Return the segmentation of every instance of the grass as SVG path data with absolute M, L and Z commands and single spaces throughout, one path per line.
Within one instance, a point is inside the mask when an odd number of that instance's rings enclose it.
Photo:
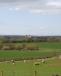
M 57 74 L 61 75 L 61 60 L 59 59 L 52 59 L 54 60 L 50 59 L 45 61 L 47 62 L 45 63 L 40 62 L 42 61 L 32 60 L 26 60 L 25 64 L 24 61 L 16 61 L 15 64 L 12 64 L 12 62 L 1 62 L 0 65 L 0 76 L 2 76 L 2 72 L 3 72 L 3 76 L 35 76 L 35 70 L 36 72 L 36 76 L 52 76 L 53 74 Z M 39 65 L 34 65 L 35 62 L 39 62 L 41 64 Z
M 43 42 L 38 44 L 41 46 L 39 47 L 44 48 L 55 49 L 61 49 L 61 42 Z
M 5 60 L 16 59 L 14 60 L 21 59 L 33 59 L 34 58 L 35 59 L 36 58 L 49 57 L 61 54 L 61 43 L 59 42 L 39 42 L 41 43 L 37 42 L 39 43 L 24 43 L 27 45 L 31 45 L 29 46 L 35 45 L 39 46 L 40 49 L 38 50 L 31 50 L 33 51 L 27 50 L 0 50 L 0 60 Z M 17 43 L 17 45 L 18 45 L 18 44 Z
M 32 43 L 24 43 L 27 45 L 37 45 L 41 48 L 52 49 L 61 49 L 61 42 L 35 42 L 37 43 L 34 42 Z
M 0 60 L 1 58 L 4 59 L 9 59 L 7 60 L 12 59 L 17 59 L 15 58 L 25 59 L 38 58 L 40 58 L 50 56 L 54 56 L 55 55 L 54 51 L 52 54 L 52 52 L 48 52 L 36 51 L 0 51 Z
M 3 59 L 4 62 L 0 62 L 0 76 L 54 76 L 52 75 L 56 76 L 54 75 L 59 74 L 59 76 L 61 76 L 61 59 L 58 58 L 52 59 L 51 58 L 46 60 L 46 63 L 42 63 L 40 59 L 39 61 L 36 59 L 35 58 L 47 57 L 50 56 L 54 56 L 58 54 L 58 55 L 61 54 L 61 43 L 59 42 L 60 43 L 54 42 L 55 43 L 49 42 L 51 43 L 45 42 L 41 42 L 43 43 L 25 43 L 28 45 L 38 45 L 40 49 L 41 50 L 36 50 L 32 51 L 28 50 L 7 50 L 3 51 L 5 50 L 0 50 L 0 60 L 2 61 Z M 16 59 L 14 60 L 18 59 L 21 61 L 15 61 L 15 64 L 13 64 L 10 60 L 12 59 Z M 25 64 L 24 62 L 25 61 L 20 59 L 31 59 L 34 58 L 34 60 L 26 60 Z M 35 65 L 34 66 L 35 62 L 39 62 L 40 65 Z M 5 61 L 5 60 L 9 60 L 9 61 Z M 36 75 L 35 73 L 36 70 Z

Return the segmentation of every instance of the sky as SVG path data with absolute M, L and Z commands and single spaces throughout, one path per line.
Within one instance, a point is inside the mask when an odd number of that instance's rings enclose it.
M 0 0 L 0 35 L 33 35 L 44 36 L 49 35 L 47 36 L 51 35 L 49 36 L 54 35 L 60 35 L 61 37 L 61 0 Z

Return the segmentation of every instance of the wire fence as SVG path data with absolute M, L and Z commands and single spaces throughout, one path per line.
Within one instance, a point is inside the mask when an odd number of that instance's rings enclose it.
M 61 73 L 59 72 L 52 72 L 54 73 L 50 72 L 39 72 L 35 71 L 31 72 L 27 72 L 21 71 L 23 72 L 19 71 L 5 71 L 1 70 L 0 72 L 0 76 L 61 76 Z

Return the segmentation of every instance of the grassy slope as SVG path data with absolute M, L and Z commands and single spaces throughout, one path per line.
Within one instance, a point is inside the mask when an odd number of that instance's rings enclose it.
M 0 63 L 0 72 L 0 76 L 2 76 L 1 74 L 2 72 L 1 71 L 3 71 L 3 76 L 31 76 L 35 76 L 35 69 L 37 72 L 36 76 L 52 76 L 54 74 L 60 74 L 61 76 L 61 60 L 60 59 L 56 59 L 52 60 L 49 59 L 49 61 L 48 59 L 44 65 L 40 60 L 40 65 L 36 65 L 35 67 L 34 63 L 38 61 L 27 61 L 24 63 L 23 61 L 15 62 L 14 66 L 11 62 L 4 62 Z
M 12 62 L 0 62 L 0 76 L 31 76 L 35 76 L 35 69 L 37 71 L 36 76 L 53 76 L 53 74 L 60 74 L 61 76 L 61 59 L 52 59 L 54 60 L 48 59 L 50 60 L 47 60 L 45 64 L 41 63 L 41 62 L 40 60 L 40 65 L 38 66 L 37 64 L 35 67 L 34 63 L 38 61 L 35 60 L 27 61 L 24 63 L 24 61 L 20 61 L 14 63 L 16 64 L 12 64 Z M 16 58 L 20 58 L 18 57 L 22 58 L 26 58 L 26 57 L 30 58 L 31 57 L 36 58 L 36 57 L 49 55 L 50 57 L 51 53 L 55 54 L 54 53 L 59 51 L 60 53 L 61 51 L 61 43 L 37 43 L 38 46 L 39 44 L 40 50 L 39 51 L 35 50 L 37 51 L 32 51 L 32 52 L 28 50 L 29 51 L 14 51 L 16 50 L 12 51 L 13 50 L 9 51 L 0 51 L 0 58 L 6 58 L 4 59 L 9 58 L 7 59 Z M 33 44 L 32 42 L 31 44 Z M 2 74 L 3 72 L 3 75 Z

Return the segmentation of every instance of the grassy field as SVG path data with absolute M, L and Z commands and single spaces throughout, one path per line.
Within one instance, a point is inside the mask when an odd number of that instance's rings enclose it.
M 48 43 L 42 42 L 44 43 L 26 43 L 24 44 L 31 45 L 38 45 L 40 49 L 38 50 L 31 50 L 33 51 L 27 50 L 0 50 L 0 61 L 4 61 L 2 62 L 0 62 L 0 76 L 61 76 L 61 59 L 58 58 L 57 54 L 58 55 L 61 55 L 61 43 L 60 42 L 58 43 L 54 42 L 53 44 L 52 42 Z M 52 57 L 56 56 L 57 56 L 56 58 L 47 58 L 45 62 L 46 63 L 42 63 L 42 62 L 39 58 Z M 19 59 L 19 61 L 15 61 L 14 65 L 12 61 L 11 62 L 12 59 L 17 60 Z M 37 63 L 40 65 L 35 65 L 35 63 Z M 30 58 L 32 60 L 29 60 Z M 26 60 L 27 58 L 28 60 Z
M 29 45 L 36 45 L 40 47 L 40 48 L 44 48 L 55 49 L 61 49 L 61 42 L 32 42 L 28 43 L 24 42 L 25 43 L 17 43 L 17 45 L 21 44 L 20 45 L 24 44 Z M 15 44 L 15 43 L 14 42 L 14 44 Z
M 40 49 L 38 50 L 31 50 L 33 51 L 29 50 L 0 50 L 0 60 L 5 60 L 16 59 L 14 60 L 23 59 L 33 59 L 34 58 L 35 59 L 36 58 L 49 57 L 55 56 L 61 54 L 61 43 L 59 42 L 49 42 L 51 43 L 47 42 L 42 42 L 38 43 L 24 43 L 27 45 L 31 45 L 29 46 L 35 45 L 39 46 Z M 17 45 L 18 45 L 18 44 L 17 43 Z
M 47 52 L 35 51 L 30 52 L 32 51 L 0 51 L 0 60 L 3 59 L 3 60 L 7 60 L 16 59 L 14 60 L 18 59 L 22 60 L 20 59 L 30 59 L 41 58 L 45 57 L 43 58 L 48 57 L 55 56 L 56 55 L 55 52 Z M 60 54 L 60 53 L 59 52 L 59 54 Z
M 41 60 L 26 60 L 26 62 L 22 61 L 16 61 L 14 65 L 12 62 L 1 62 L 0 65 L 0 76 L 56 76 L 58 74 L 60 76 L 61 76 L 61 59 L 56 59 L 58 58 L 54 59 L 50 59 L 46 60 L 46 63 L 42 63 Z M 35 63 L 39 63 L 39 65 L 35 65 Z M 35 71 L 36 71 L 36 72 L 35 73 Z
M 21 44 L 32 45 L 36 45 L 40 47 L 40 48 L 44 48 L 55 49 L 61 49 L 61 42 L 32 42 L 28 43 L 24 42 L 26 43 L 18 43 L 16 44 Z

